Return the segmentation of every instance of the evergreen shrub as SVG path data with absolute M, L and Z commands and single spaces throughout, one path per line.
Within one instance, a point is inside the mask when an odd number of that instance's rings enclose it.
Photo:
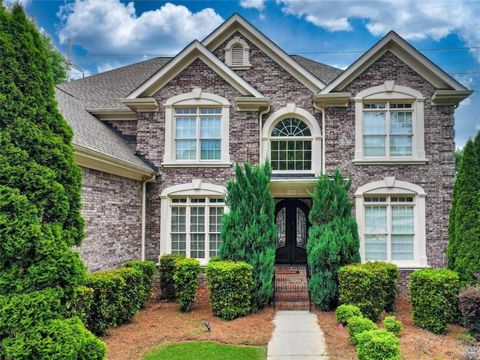
M 340 302 L 343 304 L 349 304 L 357 306 L 361 311 L 363 315 L 375 322 L 378 322 L 385 308 L 387 289 L 385 285 L 388 283 L 388 274 L 385 268 L 378 266 L 372 266 L 365 264 L 351 264 L 341 268 L 339 272 L 339 282 Z
M 357 306 L 353 305 L 344 304 L 339 306 L 338 306 L 335 312 L 336 316 L 336 319 L 338 323 L 343 325 L 347 325 L 350 318 L 355 317 L 362 316 L 362 314 L 360 310 Z
M 459 297 L 459 305 L 461 313 L 464 319 L 465 325 L 468 329 L 471 334 L 477 338 L 477 340 L 480 340 L 480 287 L 469 287 L 461 293 Z
M 401 360 L 400 351 L 400 344 L 398 338 L 393 334 L 385 330 L 378 329 L 380 330 L 372 330 L 363 332 L 357 335 L 356 339 L 357 339 L 356 349 L 359 359 L 360 360 Z
M 369 262 L 364 264 L 367 268 L 377 268 L 384 269 L 387 274 L 387 281 L 383 285 L 386 291 L 385 296 L 385 306 L 384 310 L 388 312 L 394 312 L 395 308 L 397 293 L 397 287 L 399 272 L 397 265 L 388 262 L 378 261 L 373 262 Z
M 147 301 L 151 299 L 153 287 L 154 279 L 156 275 L 157 269 L 155 262 L 151 261 L 144 261 L 138 260 L 136 261 L 132 261 L 126 262 L 124 266 L 128 268 L 134 268 L 138 270 L 142 273 L 142 283 L 143 285 L 142 294 L 143 292 L 141 301 L 142 305 Z
M 402 322 L 398 320 L 393 316 L 387 316 L 383 321 L 384 329 L 392 333 L 398 337 L 403 329 L 403 325 Z
M 195 301 L 198 284 L 198 275 L 201 269 L 198 259 L 188 258 L 176 260 L 175 271 L 173 277 L 175 285 L 176 296 L 180 307 L 180 310 L 186 312 L 191 310 Z
M 413 309 L 413 319 L 416 326 L 426 329 L 437 334 L 443 334 L 446 332 L 448 323 L 454 320 L 458 312 L 459 279 L 458 274 L 450 270 L 442 269 L 424 269 L 413 272 L 410 277 L 410 296 Z
M 176 261 L 185 258 L 185 255 L 173 254 L 168 254 L 160 257 L 159 271 L 160 279 L 160 286 L 161 292 L 160 297 L 165 300 L 172 301 L 176 299 L 175 290 L 175 286 L 174 282 L 173 277 L 175 271 Z
M 209 262 L 206 268 L 206 272 L 211 306 L 213 314 L 225 320 L 231 320 L 241 316 L 245 316 L 251 312 L 251 295 L 253 284 L 253 270 L 252 266 L 244 262 L 220 261 Z
M 365 331 L 374 330 L 378 329 L 375 323 L 369 319 L 362 316 L 357 316 L 349 319 L 347 326 L 347 330 L 350 336 L 350 341 L 355 345 L 357 342 L 356 337 L 360 334 Z
M 220 256 L 221 260 L 245 261 L 253 267 L 252 309 L 256 310 L 267 305 L 273 296 L 273 279 L 277 234 L 274 215 L 275 205 L 269 189 L 269 183 L 271 176 L 271 168 L 268 162 L 264 165 L 254 166 L 244 162 L 243 169 L 237 164 L 235 168 L 235 179 L 227 181 L 226 187 L 227 191 L 226 203 L 230 211 L 223 216 L 221 233 L 222 243 L 220 250 Z

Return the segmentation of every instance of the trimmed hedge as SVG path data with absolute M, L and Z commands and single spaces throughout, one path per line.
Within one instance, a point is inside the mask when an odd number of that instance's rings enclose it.
M 402 322 L 396 319 L 395 316 L 386 316 L 383 322 L 384 328 L 384 329 L 392 333 L 398 337 L 403 329 L 403 325 Z
M 160 297 L 164 300 L 172 301 L 176 299 L 175 285 L 174 282 L 173 277 L 175 270 L 175 265 L 178 260 L 185 258 L 185 255 L 173 254 L 168 254 L 160 257 L 159 273 L 160 277 L 160 286 L 161 292 Z
M 350 341 L 355 345 L 357 342 L 357 336 L 365 331 L 374 330 L 378 329 L 375 323 L 369 319 L 362 316 L 357 316 L 349 319 L 347 327 L 347 330 L 350 336 Z
M 465 325 L 468 329 L 471 334 L 477 338 L 477 340 L 480 340 L 480 287 L 470 287 L 461 293 L 459 297 L 459 302 L 460 310 L 464 319 Z
M 198 283 L 198 275 L 201 270 L 200 264 L 197 259 L 189 258 L 185 258 L 175 261 L 175 271 L 173 277 L 176 295 L 180 306 L 180 310 L 185 312 L 191 310 L 195 300 Z
M 360 310 L 357 306 L 353 305 L 342 305 L 338 306 L 335 313 L 336 315 L 336 319 L 338 323 L 343 325 L 347 325 L 350 318 L 357 317 L 361 317 L 362 315 L 361 311 Z
M 359 360 L 400 360 L 400 344 L 398 338 L 393 334 L 385 330 L 378 329 L 380 330 L 372 330 L 363 332 L 356 337 L 357 341 L 356 348 Z
M 447 323 L 453 321 L 456 317 L 458 306 L 459 284 L 459 278 L 458 274 L 450 270 L 442 269 L 423 269 L 412 273 L 410 277 L 410 295 L 413 308 L 413 319 L 416 326 L 426 329 L 437 334 L 444 334 L 447 329 Z
M 340 303 L 355 305 L 361 310 L 362 314 L 373 321 L 378 322 L 385 307 L 385 300 L 387 296 L 387 292 L 385 284 L 387 284 L 389 279 L 388 274 L 386 269 L 380 266 L 373 266 L 366 264 L 350 264 L 339 269 L 339 285 Z
M 139 260 L 135 261 L 131 261 L 127 262 L 124 266 L 128 268 L 134 268 L 138 270 L 142 273 L 142 286 L 143 284 L 141 303 L 142 301 L 142 306 L 146 301 L 150 300 L 152 296 L 153 284 L 154 280 L 157 270 L 155 262 L 151 261 L 144 261 Z
M 388 312 L 394 312 L 395 308 L 397 293 L 397 287 L 399 272 L 397 265 L 388 262 L 378 261 L 373 262 L 369 262 L 363 265 L 368 268 L 375 268 L 384 269 L 387 274 L 387 281 L 383 284 L 386 292 L 385 302 L 385 306 L 384 310 Z
M 251 302 L 251 295 L 253 284 L 253 267 L 245 262 L 219 261 L 209 262 L 206 268 L 206 272 L 211 306 L 214 315 L 226 320 L 231 320 L 248 314 L 252 311 Z

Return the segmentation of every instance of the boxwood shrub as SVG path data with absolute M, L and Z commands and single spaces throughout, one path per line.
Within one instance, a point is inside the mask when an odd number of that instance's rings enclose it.
M 471 334 L 477 338 L 477 340 L 480 340 L 480 287 L 470 287 L 461 293 L 459 297 L 459 302 L 460 310 L 464 319 L 465 325 L 468 329 Z
M 143 288 L 142 293 L 142 304 L 151 299 L 154 279 L 156 275 L 157 269 L 155 262 L 151 261 L 141 261 L 130 261 L 125 263 L 125 267 L 130 268 L 134 268 L 138 270 L 142 273 L 142 282 Z
M 138 270 L 134 268 L 120 268 L 114 271 L 125 280 L 125 285 L 120 301 L 119 308 L 119 312 L 117 315 L 117 324 L 122 324 L 131 321 L 137 312 L 140 310 L 144 296 L 143 277 L 142 273 Z
M 343 325 L 347 325 L 349 319 L 353 317 L 363 316 L 360 310 L 357 306 L 353 305 L 345 305 L 345 304 L 337 307 L 335 314 L 336 314 L 336 319 L 338 323 Z
M 350 339 L 353 344 L 357 343 L 356 337 L 361 333 L 365 331 L 374 330 L 378 329 L 375 323 L 369 319 L 362 316 L 357 316 L 349 319 L 347 327 L 347 330 L 350 336 Z
M 444 334 L 447 329 L 447 324 L 455 319 L 458 307 L 459 283 L 459 279 L 458 274 L 450 270 L 442 269 L 423 269 L 412 273 L 410 279 L 410 295 L 413 308 L 413 319 L 416 326 L 426 329 L 437 334 Z
M 398 337 L 403 329 L 403 325 L 402 322 L 398 320 L 393 316 L 387 316 L 383 321 L 384 329 L 392 333 Z
M 388 283 L 388 275 L 386 269 L 380 266 L 373 266 L 365 264 L 352 264 L 340 268 L 339 275 L 339 285 L 340 303 L 354 305 L 359 308 L 363 315 L 375 322 L 379 321 L 385 306 L 385 301 L 387 294 L 386 284 Z
M 173 254 L 168 254 L 160 257 L 159 271 L 160 281 L 160 286 L 161 292 L 160 297 L 164 300 L 172 301 L 176 299 L 175 285 L 174 283 L 173 276 L 175 271 L 175 267 L 176 261 L 185 258 L 185 255 Z
M 175 269 L 173 277 L 176 295 L 181 311 L 190 311 L 195 300 L 198 283 L 198 275 L 201 270 L 200 264 L 197 259 L 187 258 L 179 259 L 175 262 Z
M 380 330 L 372 330 L 363 332 L 357 335 L 356 339 L 357 339 L 356 349 L 359 359 L 360 360 L 400 360 L 400 346 L 399 339 L 393 334 L 385 330 L 378 329 Z
M 231 320 L 241 316 L 245 316 L 251 312 L 251 295 L 253 283 L 253 267 L 245 262 L 221 261 L 210 261 L 206 268 L 206 272 L 211 306 L 213 314 L 225 320 Z
M 365 267 L 370 268 L 375 268 L 384 269 L 387 274 L 387 280 L 383 285 L 386 292 L 385 295 L 385 306 L 384 310 L 388 312 L 394 312 L 395 308 L 397 293 L 397 284 L 398 280 L 399 272 L 397 265 L 388 262 L 378 261 L 373 262 L 369 262 L 364 264 Z

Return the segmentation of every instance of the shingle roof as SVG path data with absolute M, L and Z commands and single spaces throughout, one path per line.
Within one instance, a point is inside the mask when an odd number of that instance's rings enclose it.
M 93 150 L 130 164 L 134 165 L 148 171 L 154 171 L 146 163 L 136 156 L 128 144 L 103 123 L 86 111 L 82 103 L 71 95 L 56 87 L 55 92 L 59 110 L 73 130 L 74 135 L 73 140 L 73 144 Z
M 319 79 L 325 84 L 329 83 L 341 73 L 343 72 L 343 70 L 309 59 L 299 55 L 290 55 L 292 58 L 305 68 L 311 73 Z

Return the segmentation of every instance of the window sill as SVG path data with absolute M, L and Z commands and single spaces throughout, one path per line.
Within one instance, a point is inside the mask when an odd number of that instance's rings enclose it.
M 234 66 L 236 65 L 230 65 L 230 68 L 233 70 L 249 70 L 251 67 L 251 65 L 240 65 Z
M 191 163 L 171 162 L 163 162 L 160 166 L 167 168 L 191 168 L 195 167 L 199 168 L 206 167 L 212 167 L 223 168 L 232 167 L 233 163 L 229 162 L 195 162 Z
M 353 162 L 356 165 L 388 165 L 392 166 L 401 165 L 424 165 L 428 163 L 428 159 L 354 159 Z
M 417 270 L 426 268 L 430 268 L 430 266 L 425 264 L 426 265 L 422 265 L 422 264 L 418 262 L 408 261 L 398 262 L 400 261 L 391 261 L 383 260 L 389 262 L 396 265 L 397 266 L 399 270 Z M 367 263 L 364 261 L 362 261 L 362 263 Z M 383 261 L 381 260 L 379 260 L 379 261 Z

